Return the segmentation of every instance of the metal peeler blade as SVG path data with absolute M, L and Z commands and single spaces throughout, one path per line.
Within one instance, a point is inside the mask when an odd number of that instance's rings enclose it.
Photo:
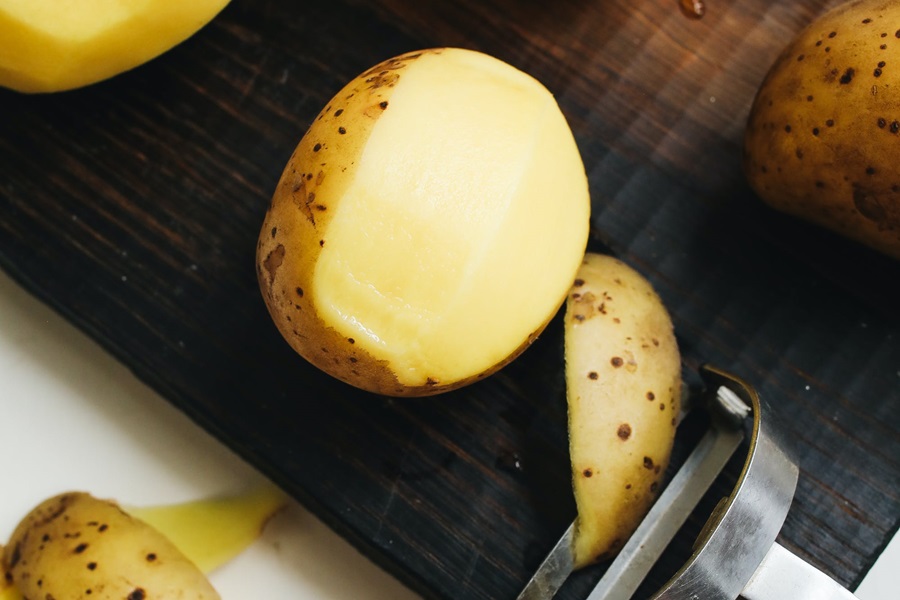
M 752 415 L 749 453 L 737 485 L 731 495 L 722 499 L 709 519 L 690 559 L 651 600 L 849 600 L 856 597 L 830 578 L 775 542 L 791 504 L 799 475 L 798 467 L 785 450 L 775 427 L 762 416 L 771 413 L 754 389 L 739 378 L 713 367 L 703 366 L 701 373 L 713 395 L 707 407 L 711 415 L 711 426 L 589 596 L 587 600 L 628 600 L 716 478 L 744 438 L 743 423 Z M 572 572 L 571 542 L 574 531 L 574 523 L 552 550 L 519 596 L 517 600 L 550 600 Z

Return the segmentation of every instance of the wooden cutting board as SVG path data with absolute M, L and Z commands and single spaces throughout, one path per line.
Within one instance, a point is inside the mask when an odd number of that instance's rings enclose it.
M 801 482 L 780 541 L 852 588 L 863 576 L 898 525 L 900 507 L 900 264 L 764 207 L 747 188 L 740 171 L 740 140 L 749 105 L 766 71 L 789 37 L 834 1 L 708 0 L 704 19 L 687 19 L 676 0 L 456 0 L 450 3 L 415 0 L 300 2 L 235 0 L 214 22 L 184 44 L 137 70 L 83 90 L 37 97 L 0 92 L 0 265 L 17 280 L 91 336 L 175 405 L 267 474 L 384 567 L 430 599 L 513 598 L 574 515 L 569 483 L 560 319 L 515 363 L 486 381 L 446 396 L 424 400 L 392 400 L 355 391 L 314 370 L 291 352 L 272 326 L 257 288 L 253 254 L 264 211 L 288 157 L 316 113 L 347 80 L 384 58 L 423 47 L 452 45 L 484 50 L 534 75 L 555 94 L 576 135 L 589 177 L 593 203 L 591 249 L 617 254 L 651 279 L 673 314 L 689 382 L 705 361 L 744 376 L 769 398 L 801 461 Z M 645 597 L 681 564 L 706 516 L 698 513 L 641 590 Z M 603 564 L 573 577 L 560 597 L 581 598 L 603 571 Z M 740 468 L 737 459 L 714 492 L 726 493 Z

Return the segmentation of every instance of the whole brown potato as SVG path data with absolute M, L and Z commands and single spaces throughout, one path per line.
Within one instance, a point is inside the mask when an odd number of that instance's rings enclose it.
M 744 140 L 744 170 L 751 186 L 764 201 L 777 209 L 817 223 L 893 257 L 900 258 L 900 36 L 900 1 L 859 0 L 838 6 L 817 19 L 796 37 L 777 59 L 760 88 L 751 110 Z

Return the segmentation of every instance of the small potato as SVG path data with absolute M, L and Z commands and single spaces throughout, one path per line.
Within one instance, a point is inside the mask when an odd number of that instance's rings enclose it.
M 569 433 L 574 492 L 578 512 L 573 545 L 576 568 L 607 557 L 619 550 L 649 510 L 670 457 L 680 405 L 681 383 L 680 356 L 670 318 L 659 296 L 639 273 L 616 258 L 588 253 L 568 297 L 565 319 L 565 362 L 569 417 Z
M 323 109 L 299 143 L 278 184 L 260 234 L 257 250 L 257 272 L 262 295 L 276 326 L 293 349 L 323 371 L 358 388 L 393 396 L 423 396 L 451 390 L 483 378 L 512 360 L 532 342 L 558 310 L 583 255 L 587 239 L 590 207 L 586 174 L 572 133 L 551 93 L 532 77 L 493 57 L 464 49 L 446 48 L 413 52 L 384 61 L 354 79 Z
M 863 0 L 841 4 L 812 23 L 787 46 L 767 75 L 752 106 L 744 141 L 744 170 L 751 186 L 764 201 L 780 210 L 824 226 L 893 257 L 900 258 L 900 168 L 896 162 L 900 145 L 900 18 L 900 3 L 882 0 Z
M 4 564 L 11 582 L 24 598 L 36 599 L 53 598 L 59 599 L 89 598 L 97 600 L 218 600 L 219 596 L 202 572 L 165 537 L 152 527 L 126 514 L 116 503 L 97 499 L 87 494 L 74 492 L 60 495 L 43 502 L 25 517 L 15 530 L 4 552 Z

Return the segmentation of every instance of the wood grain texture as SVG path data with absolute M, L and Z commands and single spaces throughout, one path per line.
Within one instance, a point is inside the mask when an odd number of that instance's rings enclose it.
M 36 97 L 0 92 L 0 266 L 123 361 L 144 381 L 284 487 L 384 567 L 428 598 L 513 598 L 574 515 L 569 481 L 560 319 L 516 362 L 484 382 L 437 399 L 401 401 L 367 395 L 331 380 L 295 357 L 269 320 L 255 281 L 254 250 L 262 217 L 284 164 L 315 114 L 346 81 L 384 58 L 422 47 L 457 45 L 489 52 L 536 76 L 555 94 L 575 133 L 589 175 L 593 204 L 591 248 L 617 255 L 649 277 L 673 314 L 689 381 L 704 361 L 735 371 L 771 399 L 803 468 L 797 496 L 780 541 L 851 587 L 862 578 L 900 521 L 900 264 L 830 234 L 771 211 L 751 195 L 740 173 L 740 137 L 756 87 L 788 38 L 833 1 L 710 0 L 703 20 L 686 19 L 675 0 L 460 0 L 446 3 L 399 0 L 305 3 L 235 0 L 208 28 L 157 60 L 107 82 L 74 92 Z M 642 589 L 645 597 L 680 565 L 705 518 L 699 510 Z M 603 565 L 577 574 L 563 590 L 562 598 L 583 598 Z M 741 465 L 735 460 L 714 492 L 726 493 Z

